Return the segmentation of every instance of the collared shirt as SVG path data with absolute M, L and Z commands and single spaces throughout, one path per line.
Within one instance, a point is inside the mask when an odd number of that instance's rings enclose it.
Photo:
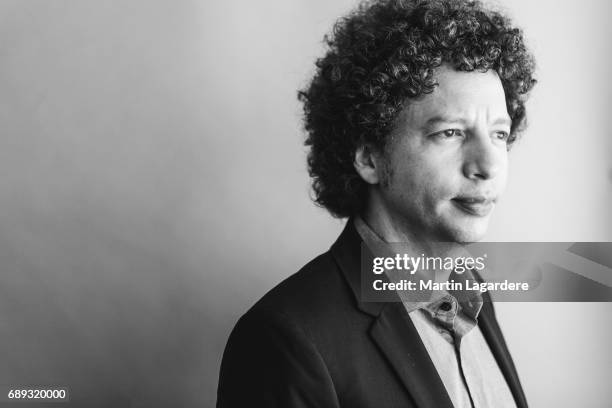
M 478 326 L 478 315 L 482 306 L 482 298 L 478 292 L 454 291 L 434 291 L 430 299 L 426 301 L 410 298 L 410 292 L 398 291 L 399 296 L 415 327 L 442 381 L 455 408 L 517 408 L 507 383 L 491 351 Z M 355 227 L 368 248 L 379 247 L 384 242 L 360 217 L 355 217 Z M 398 282 L 401 277 L 393 272 L 386 272 L 387 276 L 391 282 Z M 473 280 L 471 273 L 462 274 L 461 280 Z M 459 278 L 454 272 L 450 277 Z

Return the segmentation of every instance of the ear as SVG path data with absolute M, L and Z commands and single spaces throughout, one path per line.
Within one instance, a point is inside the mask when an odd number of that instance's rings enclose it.
M 382 170 L 382 162 L 380 157 L 372 147 L 364 144 L 357 148 L 355 152 L 353 164 L 357 172 L 366 183 L 371 184 L 379 184 L 381 179 Z

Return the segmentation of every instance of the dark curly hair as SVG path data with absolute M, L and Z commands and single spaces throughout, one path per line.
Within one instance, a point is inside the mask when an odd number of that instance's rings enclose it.
M 328 48 L 326 55 L 316 61 L 317 71 L 309 86 L 298 93 L 298 99 L 304 103 L 304 125 L 308 134 L 305 144 L 310 147 L 307 161 L 316 202 L 330 211 L 335 217 L 347 217 L 361 212 L 365 204 L 367 185 L 357 173 L 353 165 L 355 149 L 366 144 L 383 151 L 394 122 L 399 113 L 411 99 L 432 92 L 437 84 L 434 77 L 434 69 L 445 63 L 461 71 L 486 71 L 492 69 L 497 73 L 504 88 L 507 108 L 512 122 L 509 144 L 515 140 L 525 121 L 525 98 L 535 83 L 533 57 L 526 49 L 521 30 L 513 26 L 507 17 L 486 8 L 478 1 L 456 0 L 383 0 L 365 2 L 349 15 L 337 21 L 331 35 L 324 37 Z

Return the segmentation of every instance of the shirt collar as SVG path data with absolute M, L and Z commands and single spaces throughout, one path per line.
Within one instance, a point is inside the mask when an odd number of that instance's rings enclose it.
M 459 311 L 472 319 L 476 320 L 481 309 L 483 301 L 480 292 L 473 290 L 463 290 L 442 290 L 432 291 L 431 296 L 427 300 L 420 299 L 410 291 L 399 291 L 397 292 L 408 313 L 421 309 L 426 310 L 430 313 L 435 313 L 439 308 L 442 303 L 449 302 L 452 307 L 448 312 L 454 317 Z M 369 249 L 377 248 L 387 252 L 386 256 L 395 257 L 395 252 L 390 249 L 387 244 L 359 215 L 354 218 L 354 226 L 366 245 Z M 460 275 L 453 270 L 448 279 L 457 282 L 462 282 L 465 289 L 467 281 L 474 282 L 475 280 L 470 269 Z M 406 276 L 401 271 L 394 270 L 384 272 L 391 282 L 398 282 Z

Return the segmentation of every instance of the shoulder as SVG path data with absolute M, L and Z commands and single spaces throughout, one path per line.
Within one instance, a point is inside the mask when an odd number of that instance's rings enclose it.
M 266 294 L 240 319 L 240 323 L 245 324 L 256 322 L 260 324 L 265 321 L 284 326 L 291 325 L 297 327 L 307 335 L 317 337 L 317 333 L 333 329 L 337 324 L 338 320 L 345 319 L 355 311 L 353 295 L 332 254 L 328 251 L 312 260 L 295 273 L 280 283 Z
M 247 403 L 256 406 L 297 406 L 302 394 L 310 395 L 316 402 L 317 406 L 337 406 L 337 397 L 327 364 L 334 353 L 330 344 L 338 344 L 332 337 L 339 337 L 338 320 L 343 318 L 339 310 L 345 310 L 344 317 L 348 314 L 350 300 L 348 290 L 331 254 L 328 252 L 317 257 L 271 290 L 239 319 L 230 336 L 224 353 L 220 372 L 218 394 L 218 406 L 243 406 Z

